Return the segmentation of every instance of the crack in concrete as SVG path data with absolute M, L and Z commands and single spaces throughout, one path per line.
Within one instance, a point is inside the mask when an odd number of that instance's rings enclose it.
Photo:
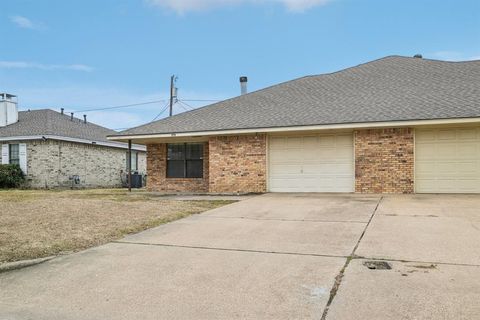
M 361 256 L 355 256 L 351 258 L 353 259 L 360 260 L 366 260 L 387 261 L 391 262 L 412 263 L 433 264 L 442 265 L 457 266 L 476 267 L 480 267 L 480 265 L 476 264 L 459 263 L 447 262 L 429 261 L 409 260 L 390 258 L 367 257 Z
M 199 246 L 177 245 L 173 244 L 151 243 L 140 242 L 122 241 L 113 241 L 110 243 L 125 244 L 133 245 L 154 246 L 166 247 L 187 248 L 193 249 L 212 250 L 224 251 L 243 252 L 257 253 L 270 254 L 291 255 L 306 256 L 319 257 L 340 258 L 344 259 L 349 257 L 348 256 L 336 255 L 321 254 L 311 253 L 287 252 L 279 251 L 270 251 L 247 249 L 230 248 L 212 247 Z
M 355 246 L 351 254 L 347 258 L 345 263 L 343 267 L 340 271 L 335 278 L 334 284 L 330 292 L 330 296 L 321 318 L 321 320 L 325 320 L 327 316 L 330 307 L 337 293 L 343 279 L 346 269 L 354 258 L 355 257 L 355 253 L 359 245 L 365 234 L 367 229 L 371 222 L 381 202 L 384 197 L 382 196 L 379 200 L 372 213 L 369 220 L 366 225 Z

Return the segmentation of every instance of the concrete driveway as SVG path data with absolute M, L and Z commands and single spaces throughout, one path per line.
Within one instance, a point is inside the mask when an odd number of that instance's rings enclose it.
M 249 199 L 124 238 L 120 241 L 56 259 L 30 268 L 0 274 L 0 319 L 233 319 L 456 319 L 476 319 L 480 313 L 480 197 L 464 195 L 420 195 L 383 196 L 310 194 L 267 194 Z M 387 262 L 392 269 L 386 270 L 373 269 L 372 262 Z

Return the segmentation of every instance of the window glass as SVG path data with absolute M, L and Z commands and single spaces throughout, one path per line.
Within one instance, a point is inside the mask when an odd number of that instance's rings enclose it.
M 167 160 L 184 160 L 185 158 L 185 144 L 168 144 L 167 149 L 168 147 L 167 154 Z
M 9 163 L 11 164 L 15 164 L 19 165 L 20 164 L 19 149 L 19 144 L 10 144 L 9 147 Z
M 138 152 L 131 151 L 131 167 L 133 171 L 137 171 L 138 169 Z
M 134 151 L 131 151 L 131 170 L 133 171 L 137 171 L 138 169 L 138 152 Z M 128 152 L 127 150 L 126 157 L 127 162 L 126 164 L 126 168 L 128 172 Z
M 185 176 L 185 168 L 184 161 L 182 160 L 169 160 L 167 164 L 167 177 L 172 178 L 184 178 Z
M 203 178 L 203 144 L 196 143 L 194 144 L 189 144 L 186 143 L 182 144 L 167 144 L 167 170 L 166 174 L 167 178 Z
M 203 160 L 187 160 L 186 165 L 186 177 L 189 178 L 202 178 L 203 176 Z
M 189 160 L 194 160 L 203 159 L 203 144 L 187 144 L 186 147 L 186 159 Z

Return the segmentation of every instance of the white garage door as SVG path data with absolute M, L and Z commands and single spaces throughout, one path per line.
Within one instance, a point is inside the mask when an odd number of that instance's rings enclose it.
M 270 137 L 269 142 L 269 191 L 274 192 L 354 192 L 354 173 L 353 136 L 350 132 L 341 134 L 330 134 L 299 136 Z
M 415 135 L 415 180 L 416 192 L 423 193 L 480 193 L 480 128 L 458 128 L 456 129 L 448 129 L 416 130 Z

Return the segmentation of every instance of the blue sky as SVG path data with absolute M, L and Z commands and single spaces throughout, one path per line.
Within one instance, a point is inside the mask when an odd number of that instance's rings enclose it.
M 0 90 L 19 95 L 20 109 L 54 108 L 63 107 L 81 117 L 85 110 L 167 99 L 170 74 L 178 74 L 179 99 L 217 100 L 239 95 L 238 76 L 249 76 L 249 91 L 306 75 L 330 72 L 392 54 L 411 56 L 420 52 L 427 58 L 447 60 L 463 60 L 480 59 L 480 0 L 400 0 L 396 1 L 374 0 L 86 0 L 79 1 L 42 0 L 3 0 L 0 15 Z M 90 120 L 114 129 L 131 127 L 150 121 L 160 112 L 167 101 L 127 108 L 87 112 Z M 187 101 L 188 105 L 196 107 L 207 103 L 202 101 Z M 178 104 L 174 112 L 181 112 L 190 107 Z

